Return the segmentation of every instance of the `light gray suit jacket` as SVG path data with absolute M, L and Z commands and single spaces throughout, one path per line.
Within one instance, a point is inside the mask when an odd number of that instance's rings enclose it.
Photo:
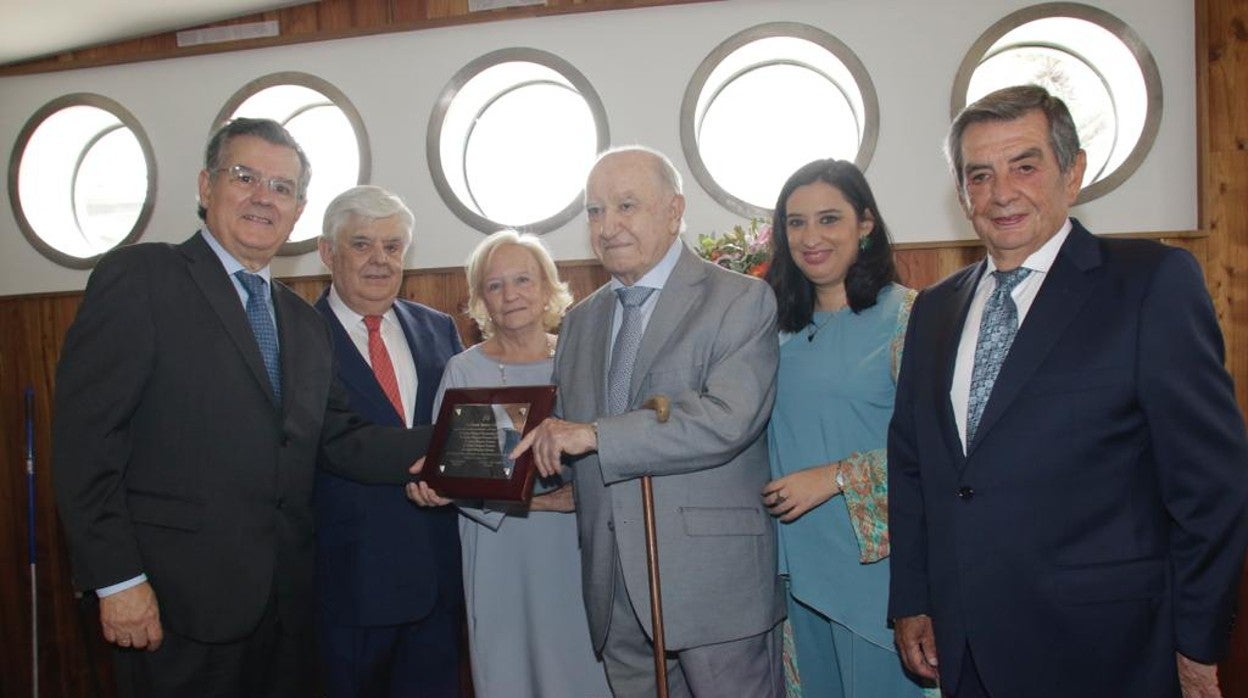
M 646 632 L 650 634 L 649 599 L 639 478 L 653 474 L 667 647 L 676 650 L 740 639 L 766 631 L 785 616 L 782 589 L 777 573 L 774 523 L 760 503 L 760 490 L 770 478 L 764 428 L 774 400 L 778 352 L 774 293 L 761 282 L 702 261 L 686 247 L 659 297 L 637 355 L 630 393 L 630 413 L 606 417 L 606 378 L 616 295 L 605 285 L 567 314 L 554 361 L 562 417 L 575 422 L 598 422 L 598 452 L 573 460 L 585 603 L 595 649 L 603 648 L 610 616 L 617 549 L 628 591 Z M 671 400 L 671 420 L 661 425 L 651 410 L 637 409 L 647 398 L 660 393 Z

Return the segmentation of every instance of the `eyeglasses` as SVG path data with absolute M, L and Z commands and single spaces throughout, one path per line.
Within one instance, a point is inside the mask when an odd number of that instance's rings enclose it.
M 253 191 L 262 184 L 275 196 L 281 199 L 294 199 L 298 197 L 298 188 L 297 183 L 287 178 L 273 177 L 266 178 L 258 172 L 244 165 L 237 164 L 227 168 L 218 168 L 215 172 L 227 172 L 230 183 L 240 188 Z

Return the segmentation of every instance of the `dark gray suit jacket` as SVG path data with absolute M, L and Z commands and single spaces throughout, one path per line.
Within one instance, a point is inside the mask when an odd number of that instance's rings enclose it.
M 408 431 L 369 426 L 348 410 L 346 398 L 335 377 L 332 343 L 323 318 L 309 305 L 280 283 L 273 284 L 273 300 L 282 352 L 282 405 L 274 405 L 263 362 L 235 287 L 206 241 L 197 234 L 182 245 L 142 244 L 121 248 L 103 257 L 91 276 L 81 308 L 67 335 L 57 372 L 53 475 L 78 589 L 96 589 L 146 573 L 157 595 L 163 623 L 176 632 L 206 642 L 231 641 L 251 632 L 272 597 L 284 624 L 293 629 L 310 627 L 313 588 L 312 487 L 316 462 L 350 477 L 377 482 L 404 482 L 408 465 L 424 451 L 428 429 Z

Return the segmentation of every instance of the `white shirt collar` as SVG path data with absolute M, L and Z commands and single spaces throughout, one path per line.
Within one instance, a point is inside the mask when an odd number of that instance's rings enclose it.
M 1021 266 L 1035 272 L 1046 274 L 1055 261 L 1058 254 L 1073 228 L 1071 220 L 1067 218 L 1059 231 L 1041 247 L 1026 258 Z M 987 259 L 987 267 L 985 276 L 997 270 L 994 259 L 989 255 Z
M 668 250 L 658 263 L 632 285 L 659 289 L 662 289 L 677 263 L 684 246 L 679 234 L 673 241 Z M 610 282 L 610 287 L 613 291 L 625 285 L 613 276 Z
M 229 276 L 233 278 L 235 273 L 240 270 L 259 275 L 271 286 L 271 265 L 266 265 L 255 273 L 249 270 L 226 250 L 208 229 L 204 227 L 199 232 L 220 260 Z
M 351 309 L 340 296 L 335 286 L 331 283 L 327 297 L 328 304 L 344 327 L 363 324 L 364 316 Z M 382 315 L 382 326 L 389 326 L 397 323 L 392 305 Z

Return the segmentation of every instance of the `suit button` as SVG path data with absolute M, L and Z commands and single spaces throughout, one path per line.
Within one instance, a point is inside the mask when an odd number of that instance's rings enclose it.
M 957 491 L 957 497 L 965 501 L 969 501 L 974 498 L 975 492 L 973 488 L 968 486 L 962 486 Z
M 280 510 L 284 508 L 284 500 L 279 498 L 276 503 L 276 508 Z
M 290 437 L 287 435 L 283 435 L 281 442 L 281 447 L 288 447 L 291 441 Z
M 607 522 L 607 526 L 608 530 L 613 531 L 615 530 L 614 524 L 614 520 L 610 520 Z

